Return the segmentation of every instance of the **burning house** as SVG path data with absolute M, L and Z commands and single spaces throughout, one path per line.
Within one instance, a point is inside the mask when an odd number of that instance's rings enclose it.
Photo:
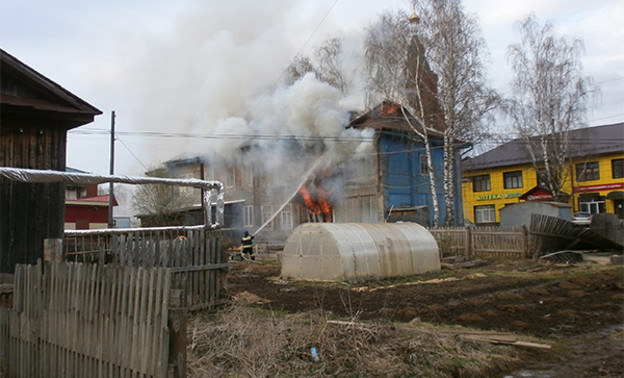
M 295 141 L 269 142 L 265 145 L 250 145 L 240 149 L 238 154 L 229 160 L 211 160 L 198 157 L 172 160 L 164 163 L 173 177 L 217 179 L 225 183 L 225 229 L 230 230 L 234 239 L 245 230 L 256 234 L 256 241 L 281 245 L 298 225 L 309 222 L 370 223 L 409 221 L 429 226 L 433 215 L 430 210 L 432 201 L 426 159 L 424 141 L 413 133 L 395 104 L 385 102 L 368 112 L 353 119 L 345 128 L 366 136 L 357 141 L 361 149 L 348 154 L 338 154 L 316 143 L 303 148 Z M 434 169 L 436 174 L 440 212 L 440 220 L 444 221 L 446 212 L 453 211 L 456 219 L 463 219 L 461 200 L 452 209 L 445 206 L 442 188 L 443 134 L 432 129 L 429 133 Z M 200 213 L 200 205 L 187 202 L 182 210 L 186 213 L 185 222 L 189 224 L 200 222 L 200 216 L 193 222 L 192 212 Z M 279 157 L 280 163 L 276 166 L 261 158 L 267 154 L 267 150 Z M 197 193 L 180 193 L 180 197 L 199 198 Z M 456 198 L 461 198 L 458 181 Z M 459 174 L 459 160 L 456 168 Z
M 279 90 L 272 98 L 263 100 L 255 109 L 263 109 L 251 121 L 242 120 L 236 124 L 242 132 L 254 131 L 248 141 L 239 145 L 228 154 L 215 157 L 188 158 L 168 161 L 165 165 L 174 177 L 190 177 L 221 180 L 225 183 L 226 219 L 225 228 L 237 229 L 239 234 L 246 230 L 256 235 L 256 241 L 281 245 L 298 225 L 309 222 L 370 223 L 408 221 L 427 226 L 433 223 L 433 198 L 437 199 L 440 224 L 451 211 L 458 222 L 462 222 L 460 159 L 455 160 L 455 205 L 445 204 L 443 188 L 444 142 L 444 119 L 437 95 L 437 77 L 427 65 L 419 39 L 414 35 L 405 71 L 417 81 L 423 96 L 410 107 L 418 112 L 426 126 L 427 140 L 420 137 L 410 125 L 418 123 L 407 110 L 387 100 L 357 117 L 336 107 L 341 95 L 334 88 L 319 82 L 311 75 L 306 75 L 288 88 Z M 432 193 L 429 168 L 434 172 L 436 193 Z M 188 203 L 188 211 L 196 211 L 197 204 Z M 432 169 L 429 164 L 427 150 L 432 161 Z

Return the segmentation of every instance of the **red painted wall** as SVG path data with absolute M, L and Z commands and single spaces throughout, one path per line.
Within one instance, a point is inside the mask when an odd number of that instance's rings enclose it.
M 87 219 L 91 223 L 108 223 L 108 208 L 103 206 L 94 206 L 90 205 L 86 206 L 72 205 L 66 205 L 65 212 L 65 222 L 75 222 L 79 219 L 83 220 Z

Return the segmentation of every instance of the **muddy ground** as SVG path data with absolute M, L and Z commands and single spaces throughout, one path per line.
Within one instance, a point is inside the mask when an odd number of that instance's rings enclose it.
M 444 325 L 460 325 L 477 329 L 508 332 L 539 338 L 558 345 L 556 353 L 532 353 L 526 362 L 527 370 L 544 372 L 526 376 L 624 376 L 624 267 L 591 262 L 572 264 L 556 264 L 532 261 L 512 262 L 488 262 L 483 266 L 469 269 L 450 266 L 442 271 L 398 279 L 390 279 L 356 283 L 324 283 L 298 282 L 281 279 L 279 263 L 269 261 L 249 262 L 232 262 L 228 279 L 228 292 L 233 298 L 244 295 L 254 299 L 250 305 L 290 313 L 319 310 L 334 318 L 367 321 L 409 322 L 415 319 L 425 322 Z

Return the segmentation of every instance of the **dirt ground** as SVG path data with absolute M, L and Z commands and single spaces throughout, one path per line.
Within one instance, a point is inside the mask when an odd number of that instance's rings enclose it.
M 438 272 L 397 279 L 388 279 L 354 283 L 326 283 L 298 282 L 281 279 L 279 263 L 269 261 L 249 262 L 232 262 L 228 278 L 228 293 L 234 298 L 245 296 L 252 299 L 248 305 L 291 313 L 320 309 L 331 317 L 361 321 L 409 322 L 414 320 L 443 325 L 460 325 L 475 329 L 507 332 L 539 338 L 557 344 L 556 352 L 529 354 L 524 371 L 511 373 L 507 376 L 624 376 L 624 267 L 588 262 L 573 264 L 556 264 L 532 261 L 512 262 L 488 262 L 483 266 L 466 269 L 450 266 Z

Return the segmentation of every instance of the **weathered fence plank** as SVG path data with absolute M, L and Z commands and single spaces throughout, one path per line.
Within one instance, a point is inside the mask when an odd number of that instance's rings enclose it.
M 186 308 L 191 310 L 214 307 L 225 302 L 227 298 L 223 295 L 228 265 L 227 258 L 223 258 L 220 241 L 220 231 L 204 229 L 176 230 L 149 230 L 134 229 L 121 232 L 113 230 L 97 230 L 93 232 L 85 232 L 75 235 L 70 231 L 66 234 L 66 246 L 65 253 L 68 258 L 75 259 L 79 256 L 81 261 L 102 262 L 102 251 L 104 251 L 104 261 L 124 266 L 163 267 L 172 268 L 174 273 L 172 286 L 185 290 Z
M 429 230 L 436 240 L 442 256 L 460 255 L 467 256 L 497 257 L 521 259 L 529 256 L 529 237 L 528 239 L 526 228 L 522 227 L 509 228 L 491 227 L 485 228 L 430 228 Z
M 166 268 L 123 267 L 54 262 L 50 264 L 31 266 L 17 265 L 14 278 L 14 308 L 0 308 L 0 362 L 5 370 L 0 372 L 8 376 L 29 377 L 92 377 L 121 376 L 166 377 L 168 373 L 169 332 L 167 328 L 168 308 L 168 298 L 171 282 L 171 271 Z

